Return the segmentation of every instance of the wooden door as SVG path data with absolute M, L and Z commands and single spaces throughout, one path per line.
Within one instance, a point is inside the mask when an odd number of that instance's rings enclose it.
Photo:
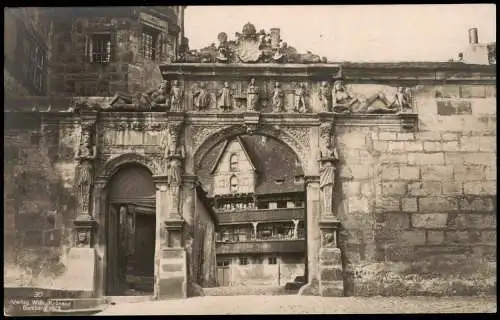
M 227 260 L 217 261 L 217 280 L 218 286 L 229 286 L 230 280 L 230 271 L 229 267 L 231 262 Z
M 115 295 L 119 294 L 120 290 L 120 285 L 119 262 L 120 258 L 119 251 L 119 226 L 118 211 L 115 205 L 109 205 L 108 211 L 107 222 L 107 231 L 106 238 L 107 236 L 106 261 L 106 294 L 111 295 Z

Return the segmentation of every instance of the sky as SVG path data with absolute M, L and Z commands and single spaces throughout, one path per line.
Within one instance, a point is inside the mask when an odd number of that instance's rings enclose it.
M 189 39 L 190 49 L 199 49 L 217 42 L 217 34 L 225 31 L 232 40 L 235 32 L 241 32 L 243 25 L 249 22 L 253 23 L 257 30 L 277 27 L 281 29 L 281 39 L 297 49 L 301 54 L 309 50 L 318 55 L 327 57 L 329 61 L 447 61 L 451 58 L 457 59 L 459 52 L 464 51 L 468 44 L 468 28 L 478 28 L 479 43 L 487 43 L 496 41 L 496 8 L 494 4 L 453 4 L 449 5 L 341 5 L 279 6 L 188 6 L 185 11 L 185 34 Z

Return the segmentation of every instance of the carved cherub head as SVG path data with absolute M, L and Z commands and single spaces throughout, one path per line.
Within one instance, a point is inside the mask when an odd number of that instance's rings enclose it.
M 81 231 L 83 232 L 78 232 L 77 237 L 78 243 L 81 245 L 83 245 L 87 243 L 88 239 L 87 232 L 85 232 Z

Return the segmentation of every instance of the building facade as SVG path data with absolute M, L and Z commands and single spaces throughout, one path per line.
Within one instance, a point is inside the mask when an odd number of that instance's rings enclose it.
M 208 172 L 200 172 L 199 176 L 204 178 L 201 183 L 208 186 L 211 200 L 219 221 L 216 230 L 217 278 L 219 286 L 238 285 L 259 285 L 282 286 L 295 280 L 296 276 L 304 276 L 305 268 L 305 194 L 304 175 L 299 159 L 287 146 L 271 138 L 246 135 L 227 140 L 212 149 L 206 158 L 204 165 Z
M 59 98 L 30 96 L 40 94 L 29 90 L 5 101 L 5 171 L 4 216 L 5 286 L 32 286 L 65 290 L 79 296 L 133 295 L 135 291 L 147 291 L 158 299 L 186 297 L 201 294 L 204 286 L 248 284 L 250 278 L 269 284 L 268 279 L 285 273 L 272 267 L 288 265 L 286 281 L 292 279 L 302 263 L 306 282 L 298 294 L 330 296 L 361 295 L 473 294 L 496 291 L 496 66 L 456 62 L 434 63 L 328 63 L 313 54 L 300 54 L 282 42 L 278 28 L 261 33 L 249 22 L 234 41 L 221 32 L 219 47 L 181 53 L 177 62 L 159 64 L 162 80 L 156 90 L 134 92 L 135 85 L 124 79 L 109 88 L 126 91 L 115 95 Z M 225 275 L 230 260 L 237 268 Z M 267 268 L 258 267 L 261 258 Z

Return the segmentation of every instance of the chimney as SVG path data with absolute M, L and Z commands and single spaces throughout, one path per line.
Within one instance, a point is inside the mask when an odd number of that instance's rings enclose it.
M 277 48 L 279 47 L 280 39 L 280 29 L 278 28 L 272 28 L 270 29 L 271 37 L 271 47 L 273 48 Z
M 469 44 L 478 44 L 478 32 L 477 28 L 472 28 L 468 30 L 469 36 Z

